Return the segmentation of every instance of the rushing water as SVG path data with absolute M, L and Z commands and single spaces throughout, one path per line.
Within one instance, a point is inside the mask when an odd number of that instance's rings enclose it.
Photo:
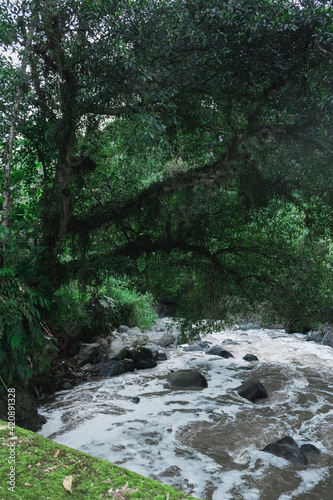
M 278 330 L 226 330 L 204 338 L 213 344 L 220 344 L 226 339 L 231 339 L 237 343 L 224 345 L 235 357 L 226 359 L 199 352 L 185 352 L 180 348 L 167 351 L 168 359 L 152 369 L 126 373 L 118 377 L 84 383 L 70 391 L 63 391 L 46 400 L 39 410 L 49 419 L 39 433 L 59 443 L 78 449 L 176 487 L 199 498 L 210 500 L 244 499 L 249 500 L 285 500 L 294 499 L 332 500 L 333 493 L 333 349 L 307 341 L 301 334 L 288 335 Z M 309 466 L 298 465 L 262 451 L 265 445 L 287 435 L 292 436 L 299 445 L 313 443 L 322 453 L 309 459 Z M 199 369 L 208 380 L 208 388 L 201 390 L 170 388 L 165 380 L 170 370 Z M 235 388 L 251 377 L 258 378 L 266 387 L 269 397 L 254 404 L 238 396 Z M 248 363 L 241 358 L 249 352 L 259 357 L 259 362 Z

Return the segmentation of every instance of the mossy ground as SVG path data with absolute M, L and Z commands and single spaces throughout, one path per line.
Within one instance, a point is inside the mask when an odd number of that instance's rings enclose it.
M 9 447 L 12 442 L 7 423 L 0 420 L 0 500 L 38 500 L 42 499 L 59 500 L 67 498 L 80 500 L 85 499 L 111 499 L 126 500 L 143 499 L 168 500 L 193 499 L 193 498 L 159 482 L 144 477 L 106 461 L 56 443 L 19 427 L 14 427 L 15 446 Z M 10 466 L 15 466 L 15 492 L 8 491 Z M 72 475 L 71 493 L 64 488 L 63 481 Z M 15 450 L 15 464 L 9 465 L 10 449 Z

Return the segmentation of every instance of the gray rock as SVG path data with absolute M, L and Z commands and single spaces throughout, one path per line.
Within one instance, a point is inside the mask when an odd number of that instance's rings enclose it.
M 139 334 L 137 338 L 137 345 L 142 346 L 146 345 L 149 340 L 149 336 L 146 334 Z
M 82 368 L 83 371 L 85 372 L 91 370 L 92 367 L 93 369 L 93 365 L 90 363 L 86 363 Z
M 174 343 L 176 341 L 176 337 L 174 334 L 167 332 L 154 332 L 149 336 L 149 341 L 154 343 L 162 347 L 165 347 L 169 345 Z
M 135 368 L 134 365 L 134 361 L 131 359 L 126 358 L 121 361 L 124 365 L 127 372 L 128 371 L 133 372 Z
M 163 361 L 167 360 L 167 356 L 165 352 L 158 351 L 158 353 L 157 360 L 159 361 Z
M 124 325 L 120 325 L 118 328 L 118 332 L 120 333 L 124 333 L 128 331 L 130 328 L 128 326 Z
M 155 361 L 153 353 L 151 349 L 146 347 L 141 346 L 136 348 L 129 351 L 128 353 L 128 357 L 133 360 L 135 370 L 136 369 L 145 369 L 152 368 L 158 365 L 156 361 Z
M 111 377 L 119 375 L 126 372 L 126 368 L 124 363 L 120 361 L 113 360 L 106 363 L 101 363 L 98 367 L 99 375 L 103 377 Z
M 98 343 L 92 343 L 90 344 L 82 344 L 80 348 L 78 360 L 79 365 L 83 365 L 87 363 L 92 362 L 99 352 L 100 346 Z
M 176 387 L 196 387 L 205 388 L 209 386 L 206 379 L 199 371 L 193 370 L 181 370 L 172 373 L 168 376 L 167 380 L 170 385 Z
M 253 379 L 245 382 L 239 386 L 236 390 L 239 395 L 240 396 L 252 402 L 254 402 L 258 399 L 268 398 L 268 394 L 266 389 L 262 383 L 257 380 Z
M 258 361 L 258 359 L 255 355 L 251 354 L 246 354 L 242 359 L 250 362 L 253 361 Z
M 224 340 L 223 340 L 222 344 L 225 345 L 237 345 L 237 342 L 233 341 L 235 340 L 230 339 L 226 339 Z
M 135 360 L 140 359 L 154 359 L 153 353 L 151 349 L 147 347 L 138 347 L 134 349 L 129 350 L 128 353 L 128 358 L 131 359 Z
M 205 351 L 207 355 L 216 355 L 225 358 L 225 359 L 230 358 L 234 358 L 234 356 L 228 351 L 227 351 L 220 346 L 218 345 L 216 345 L 210 348 Z
M 138 327 L 134 327 L 130 329 L 135 332 L 137 333 L 135 334 L 141 334 L 142 332 L 142 330 Z
M 305 444 L 300 447 L 300 451 L 305 454 L 317 455 L 321 453 L 319 449 L 315 446 L 311 444 Z
M 159 322 L 152 327 L 152 330 L 156 332 L 164 332 L 166 331 L 166 327 L 165 323 L 160 321 L 161 322 Z
M 148 369 L 153 368 L 157 366 L 157 362 L 153 359 L 136 359 L 138 360 L 133 360 L 135 369 Z
M 120 360 L 126 358 L 127 354 L 127 349 L 125 344 L 122 339 L 123 338 L 117 337 L 115 337 L 110 340 L 109 347 L 107 351 L 107 356 L 109 360 Z
M 285 459 L 291 462 L 296 463 L 303 465 L 307 465 L 308 463 L 307 459 L 303 452 L 300 449 L 295 441 L 291 437 L 287 436 L 273 443 L 268 444 L 262 451 L 268 452 L 274 455 Z
M 205 349 L 197 344 L 193 344 L 191 345 L 190 345 L 182 347 L 183 351 L 188 352 L 201 352 Z
M 62 390 L 69 390 L 74 388 L 74 387 L 70 382 L 66 381 L 65 381 L 61 383 L 60 388 Z

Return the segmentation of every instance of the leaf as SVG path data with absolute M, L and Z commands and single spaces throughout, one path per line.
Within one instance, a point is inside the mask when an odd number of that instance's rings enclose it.
M 67 476 L 63 481 L 63 485 L 64 489 L 70 492 L 72 492 L 71 487 L 72 489 L 72 486 L 73 476 Z
M 60 449 L 57 449 L 54 454 L 53 457 L 56 458 L 58 457 L 60 453 Z

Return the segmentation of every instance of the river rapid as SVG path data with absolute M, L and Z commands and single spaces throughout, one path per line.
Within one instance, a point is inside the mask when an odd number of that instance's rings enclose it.
M 107 460 L 206 500 L 287 500 L 291 499 L 328 500 L 333 499 L 333 348 L 306 341 L 306 337 L 300 334 L 289 335 L 280 330 L 252 329 L 222 330 L 203 339 L 219 346 L 228 338 L 235 342 L 222 344 L 235 357 L 227 359 L 199 352 L 185 352 L 181 347 L 166 350 L 168 359 L 152 369 L 129 372 L 117 377 L 86 382 L 69 391 L 59 392 L 43 401 L 38 411 L 46 416 L 47 422 L 39 433 L 57 442 Z M 300 445 L 311 443 L 321 451 L 320 455 L 308 457 L 308 466 L 294 464 L 261 450 L 268 444 L 288 435 Z M 208 387 L 202 390 L 171 388 L 166 381 L 168 373 L 182 369 L 195 369 L 201 371 L 208 381 Z M 268 398 L 252 403 L 240 397 L 235 390 L 241 383 L 253 377 L 258 378 L 268 390 Z M 260 360 L 248 363 L 241 358 L 248 353 L 256 355 Z

